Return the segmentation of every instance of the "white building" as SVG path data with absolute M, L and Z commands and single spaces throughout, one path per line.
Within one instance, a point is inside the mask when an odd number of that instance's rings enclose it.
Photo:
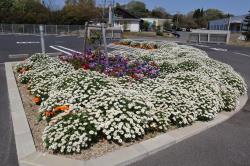
M 114 27 L 119 27 L 123 30 L 122 31 L 139 32 L 140 30 L 140 19 L 130 19 L 118 18 L 116 19 L 115 19 L 114 23 Z
M 123 31 L 138 32 L 140 31 L 140 25 L 142 21 L 141 19 L 136 16 L 133 15 L 124 9 L 117 6 L 114 12 L 114 27 L 120 27 Z

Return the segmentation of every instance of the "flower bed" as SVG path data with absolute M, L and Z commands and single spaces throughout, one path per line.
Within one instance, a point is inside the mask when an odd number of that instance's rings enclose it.
M 114 42 L 114 44 L 119 45 L 123 45 L 135 48 L 139 48 L 149 50 L 157 49 L 160 46 L 155 42 L 150 42 L 148 41 L 142 42 L 126 39 L 124 39 L 118 42 Z
M 30 92 L 34 97 L 33 101 L 39 105 L 40 118 L 49 122 L 43 133 L 42 137 L 46 148 L 54 152 L 63 153 L 77 153 L 102 139 L 120 144 L 143 138 L 145 134 L 152 132 L 166 132 L 170 126 L 182 126 L 189 125 L 198 120 L 203 121 L 212 120 L 220 111 L 231 111 L 235 109 L 239 96 L 246 93 L 246 85 L 244 81 L 230 66 L 208 58 L 205 52 L 195 48 L 186 46 L 182 46 L 172 43 L 164 43 L 157 49 L 153 51 L 135 51 L 130 54 L 116 56 L 114 55 L 100 55 L 97 57 L 91 52 L 84 57 L 78 55 L 74 55 L 70 57 L 51 58 L 46 55 L 38 54 L 34 55 L 22 63 L 16 65 L 16 71 L 19 73 L 18 80 L 22 83 L 27 85 Z M 144 75 L 138 79 L 132 76 L 135 75 Z M 109 70 L 113 72 L 105 72 Z

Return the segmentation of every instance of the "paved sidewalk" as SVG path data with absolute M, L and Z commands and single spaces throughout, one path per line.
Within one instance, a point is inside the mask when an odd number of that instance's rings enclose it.
M 5 68 L 4 64 L 0 64 L 0 112 L 0 166 L 18 166 L 17 156 L 16 152 L 16 148 L 14 139 L 12 122 L 10 113 L 9 109 L 9 105 L 7 87 L 5 75 Z

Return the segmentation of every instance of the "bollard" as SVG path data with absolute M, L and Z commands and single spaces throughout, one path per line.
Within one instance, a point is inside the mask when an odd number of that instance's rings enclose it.
M 107 48 L 106 35 L 105 23 L 102 23 L 102 31 L 103 39 L 104 49 L 104 53 L 107 54 Z
M 87 45 L 86 47 L 87 43 L 87 38 L 88 26 L 88 22 L 85 22 L 85 26 L 84 29 L 85 27 L 84 36 L 84 40 L 83 47 L 84 45 L 83 51 L 83 55 L 87 54 L 86 53 L 86 49 Z
M 42 53 L 45 54 L 45 49 L 44 36 L 44 29 L 43 25 L 40 25 L 39 28 L 40 32 L 41 44 Z

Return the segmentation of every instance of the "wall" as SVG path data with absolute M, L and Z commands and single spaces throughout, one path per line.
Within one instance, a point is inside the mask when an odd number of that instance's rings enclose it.
M 139 32 L 140 31 L 140 27 L 139 22 L 136 22 L 134 21 L 130 23 L 130 31 L 133 32 Z
M 121 21 L 116 21 L 114 24 L 115 27 L 121 27 L 122 31 L 127 30 L 125 31 L 135 32 L 139 32 L 140 30 L 140 25 L 139 21 L 131 21 L 133 20 L 127 21 L 129 20 L 124 21 L 120 20 Z M 125 28 L 125 23 L 127 24 Z

